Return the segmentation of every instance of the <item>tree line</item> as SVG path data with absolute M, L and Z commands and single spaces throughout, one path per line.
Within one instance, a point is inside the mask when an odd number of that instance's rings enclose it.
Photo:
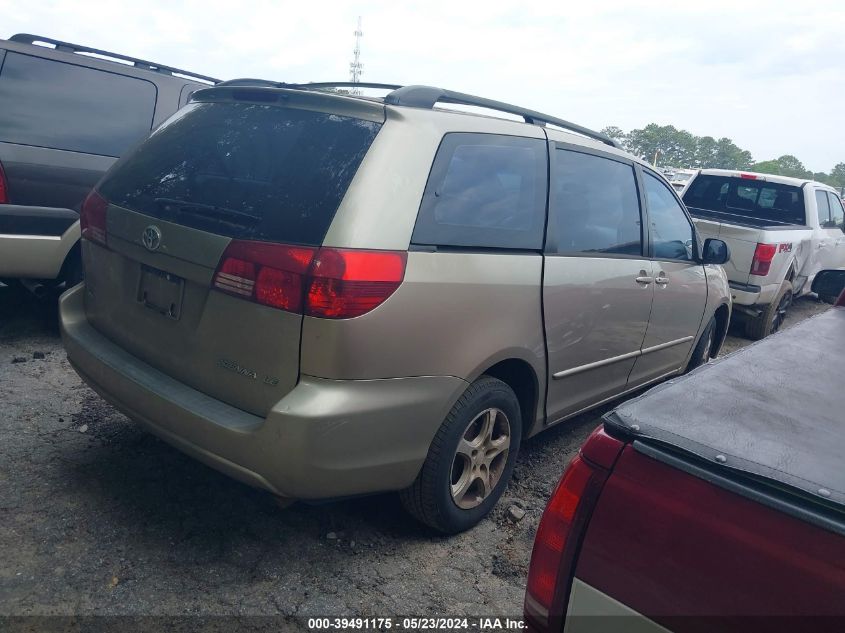
M 640 129 L 634 129 L 627 133 L 615 126 L 603 128 L 602 133 L 617 141 L 628 151 L 656 165 L 684 168 L 715 168 L 744 170 L 816 180 L 838 188 L 845 188 L 845 162 L 840 162 L 828 173 L 811 171 L 795 156 L 786 154 L 775 159 L 756 162 L 749 151 L 741 149 L 731 139 L 724 137 L 719 139 L 709 136 L 697 136 L 685 130 L 680 130 L 671 125 L 663 126 L 651 123 Z

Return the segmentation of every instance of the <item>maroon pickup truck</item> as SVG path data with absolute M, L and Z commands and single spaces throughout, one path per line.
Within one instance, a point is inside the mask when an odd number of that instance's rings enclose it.
M 525 601 L 525 619 L 529 629 L 539 631 L 743 631 L 845 631 L 845 291 L 834 308 L 624 403 L 607 416 L 566 470 L 545 511 L 536 535 Z M 832 297 L 831 282 L 845 278 L 845 271 L 831 271 L 813 287 L 820 296 Z

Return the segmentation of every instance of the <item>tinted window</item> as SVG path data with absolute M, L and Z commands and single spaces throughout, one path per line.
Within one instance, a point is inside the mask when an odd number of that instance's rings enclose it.
M 845 233 L 845 211 L 843 211 L 843 206 L 839 197 L 832 193 L 828 193 L 830 203 L 831 225 L 839 228 Z
M 445 135 L 433 164 L 412 238 L 414 243 L 453 246 L 529 249 L 542 249 L 545 218 L 547 159 L 546 143 L 542 140 L 494 135 L 454 133 Z
M 725 212 L 775 224 L 806 224 L 802 191 L 799 187 L 757 180 L 708 175 L 700 175 L 693 182 L 683 196 L 684 202 L 694 215 L 701 215 L 697 211 Z
M 553 206 L 550 210 L 556 218 L 557 250 L 562 253 L 612 253 L 641 255 L 641 229 L 639 204 L 633 167 L 613 160 L 573 151 L 557 149 L 552 184 L 554 189 Z
M 111 202 L 148 215 L 230 237 L 314 245 L 321 243 L 351 180 L 381 125 L 377 123 L 325 113 L 243 103 L 192 103 L 182 109 L 109 172 L 99 189 Z
M 645 189 L 648 207 L 653 252 L 655 259 L 670 259 L 693 260 L 693 233 L 691 225 L 678 201 L 669 188 L 655 176 L 645 172 Z
M 0 141 L 111 156 L 118 156 L 150 131 L 156 102 L 156 86 L 147 81 L 74 65 L 8 52 L 0 74 Z
M 831 220 L 830 215 L 830 205 L 826 191 L 816 190 L 815 195 L 817 206 L 818 219 L 820 227 L 829 228 Z

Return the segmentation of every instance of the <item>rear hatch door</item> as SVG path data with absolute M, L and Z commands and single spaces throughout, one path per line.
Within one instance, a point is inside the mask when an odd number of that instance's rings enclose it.
M 217 88 L 197 93 L 197 100 L 179 111 L 134 152 L 117 163 L 97 188 L 107 203 L 107 247 L 87 241 L 84 248 L 87 280 L 86 310 L 91 323 L 105 335 L 153 367 L 213 397 L 257 415 L 263 415 L 298 382 L 302 315 L 251 301 L 251 286 L 239 297 L 238 275 L 230 276 L 224 292 L 215 287 L 215 273 L 227 248 L 246 242 L 273 249 L 280 243 L 305 252 L 319 246 L 351 181 L 383 121 L 383 106 L 362 107 L 359 100 L 327 95 L 303 95 L 292 91 Z

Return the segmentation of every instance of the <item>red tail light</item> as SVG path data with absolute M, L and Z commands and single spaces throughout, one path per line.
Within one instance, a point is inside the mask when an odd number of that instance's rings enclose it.
M 757 243 L 750 272 L 755 275 L 765 276 L 769 273 L 770 267 L 777 250 L 777 245 L 773 244 L 765 244 Z
M 7 181 L 5 175 L 2 165 L 0 163 L 0 204 L 5 203 L 9 203 L 9 198 Z
M 82 206 L 80 217 L 81 234 L 83 238 L 105 245 L 107 242 L 107 217 L 108 201 L 99 194 L 96 190 L 92 190 L 86 198 Z
M 760 179 L 757 175 L 746 173 L 741 173 L 740 176 L 741 179 L 757 180 Z
M 355 317 L 367 313 L 385 301 L 403 281 L 407 254 L 403 252 L 377 251 L 291 246 L 259 242 L 233 241 L 226 249 L 214 278 L 213 287 L 224 292 L 276 308 L 323 318 L 342 319 Z
M 610 437 L 601 428 L 594 432 L 578 456 L 574 458 L 565 471 L 545 510 L 539 525 L 530 562 L 525 602 L 525 617 L 534 629 L 542 631 L 562 630 L 566 606 L 568 599 L 578 550 L 590 517 L 603 485 L 610 471 L 598 466 L 585 458 L 585 454 L 595 454 L 610 467 L 624 446 L 622 442 Z M 601 444 L 591 450 L 590 445 L 597 443 Z
M 403 281 L 407 254 L 403 252 L 369 251 L 321 248 L 312 265 L 310 286 L 308 292 L 306 314 L 317 317 L 338 319 L 356 317 L 371 311 L 392 295 Z
M 293 312 L 301 312 L 303 308 L 303 298 L 304 280 L 315 253 L 316 248 L 280 245 L 262 242 L 246 241 L 232 241 L 224 253 L 213 281 L 214 287 L 229 294 L 249 299 L 261 304 Z

